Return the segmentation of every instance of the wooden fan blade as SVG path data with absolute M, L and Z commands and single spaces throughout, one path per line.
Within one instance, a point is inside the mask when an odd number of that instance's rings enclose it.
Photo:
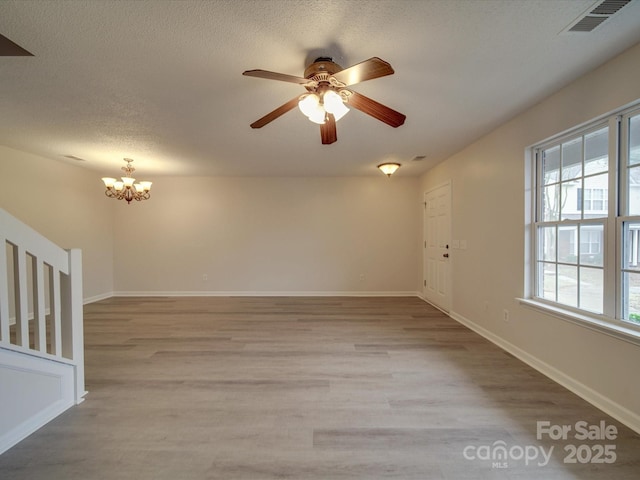
M 403 124 L 406 118 L 405 115 L 356 92 L 351 91 L 351 95 L 348 96 L 348 105 L 361 111 L 395 128 Z
M 280 73 L 267 71 L 257 69 L 259 70 L 254 70 L 244 71 L 242 75 L 275 80 L 282 81 L 299 84 L 303 85 L 309 83 L 309 80 L 304 78 Z
M 251 128 L 260 128 L 264 126 L 282 115 L 295 108 L 298 104 L 299 99 L 296 97 L 286 103 L 251 124 Z
M 374 57 L 340 71 L 333 75 L 334 78 L 348 86 L 368 80 L 377 78 L 393 74 L 394 71 L 390 64 L 383 60 L 377 57 Z
M 6 37 L 0 34 L 0 56 L 34 56 L 32 54 Z
M 320 130 L 321 134 L 322 144 L 331 144 L 337 141 L 337 134 L 335 118 L 332 114 L 327 114 L 325 123 L 320 125 Z

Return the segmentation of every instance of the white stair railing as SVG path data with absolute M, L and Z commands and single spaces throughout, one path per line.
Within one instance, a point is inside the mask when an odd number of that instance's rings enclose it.
M 82 282 L 82 262 L 80 249 L 64 250 L 0 208 L 0 348 L 25 353 L 45 359 L 72 365 L 75 371 L 74 388 L 75 403 L 80 403 L 85 394 L 84 373 L 83 307 Z

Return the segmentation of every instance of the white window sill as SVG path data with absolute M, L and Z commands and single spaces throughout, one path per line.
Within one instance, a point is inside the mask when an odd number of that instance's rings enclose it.
M 516 299 L 521 305 L 531 308 L 540 312 L 575 324 L 613 337 L 636 345 L 640 346 L 640 325 L 637 330 L 633 325 L 627 325 L 621 321 L 610 319 L 602 319 L 573 311 L 532 299 L 520 298 Z

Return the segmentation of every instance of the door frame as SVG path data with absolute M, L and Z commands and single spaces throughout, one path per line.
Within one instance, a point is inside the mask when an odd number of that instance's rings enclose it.
M 452 289 L 453 281 L 453 263 L 454 255 L 452 255 L 452 225 L 453 221 L 452 194 L 453 181 L 450 179 L 444 182 L 426 189 L 423 193 L 422 203 L 423 205 L 423 224 L 422 232 L 423 236 L 422 241 L 423 245 L 422 252 L 422 298 L 429 304 L 449 315 L 453 301 L 453 293 Z M 437 305 L 429 301 L 426 296 L 427 266 L 426 244 L 427 240 L 426 232 L 427 226 L 426 198 L 429 193 L 444 187 L 448 187 L 449 192 L 447 198 L 449 205 L 449 220 L 448 224 L 449 230 L 449 262 L 447 279 L 448 299 L 448 305 L 443 306 Z

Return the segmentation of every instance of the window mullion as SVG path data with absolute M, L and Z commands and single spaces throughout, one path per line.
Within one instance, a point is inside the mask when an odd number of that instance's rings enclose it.
M 626 191 L 621 177 L 625 175 L 625 170 L 620 157 L 620 117 L 616 116 L 609 119 L 609 139 L 608 152 L 609 160 L 608 197 L 608 216 L 606 220 L 603 257 L 604 267 L 604 299 L 603 312 L 605 316 L 612 318 L 621 318 L 622 299 L 620 264 L 621 266 L 621 236 L 616 220 L 622 206 L 619 202 L 619 193 Z
M 535 201 L 531 205 L 533 222 L 531 249 L 530 251 L 533 267 L 528 278 L 532 281 L 529 291 L 530 295 L 537 296 L 541 280 L 539 270 L 539 264 L 538 259 L 540 248 L 538 232 L 538 224 L 542 221 L 541 214 L 543 206 L 543 201 L 542 186 L 544 182 L 541 180 L 543 172 L 542 163 L 543 163 L 541 149 L 537 148 L 534 152 L 534 165 L 532 179 L 532 189 Z
M 535 154 L 535 164 L 536 166 L 534 180 L 534 189 L 536 196 L 536 202 L 534 206 L 535 211 L 533 213 L 534 222 L 537 223 L 543 220 L 542 215 L 544 202 L 543 197 L 543 186 L 544 182 L 542 180 L 543 171 L 542 164 L 543 163 L 542 154 L 540 149 L 536 149 Z

